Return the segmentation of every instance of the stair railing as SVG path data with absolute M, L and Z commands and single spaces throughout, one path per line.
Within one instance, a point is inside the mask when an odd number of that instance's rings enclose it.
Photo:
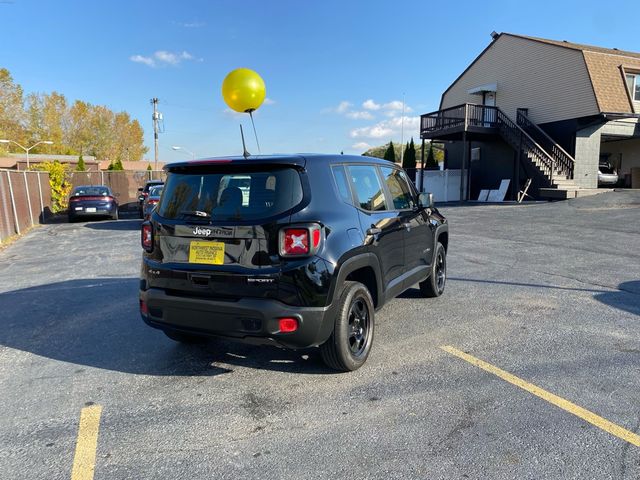
M 517 124 L 528 133 L 549 153 L 554 157 L 556 161 L 557 173 L 568 178 L 572 178 L 575 163 L 575 159 L 569 154 L 541 128 L 530 120 L 527 115 L 520 111 L 517 111 Z
M 497 128 L 502 137 L 516 149 L 522 149 L 525 154 L 538 166 L 549 179 L 552 184 L 556 168 L 555 163 L 555 159 L 547 152 L 522 128 L 514 122 L 503 112 L 497 108 Z

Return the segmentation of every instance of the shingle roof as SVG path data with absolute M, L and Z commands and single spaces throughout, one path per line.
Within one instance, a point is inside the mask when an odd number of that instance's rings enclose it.
M 552 45 L 582 51 L 586 66 L 590 76 L 600 111 L 605 112 L 634 113 L 634 107 L 629 95 L 622 68 L 626 70 L 630 69 L 640 72 L 640 53 L 626 51 L 562 41 L 552 40 L 515 34 L 505 33 L 507 35 Z
M 530 36 L 521 35 L 517 34 L 505 33 L 507 35 L 513 36 L 545 43 L 572 49 L 591 52 L 630 57 L 634 57 L 640 59 L 640 53 L 620 50 L 616 48 L 607 48 L 583 44 L 573 43 L 573 42 L 553 40 Z

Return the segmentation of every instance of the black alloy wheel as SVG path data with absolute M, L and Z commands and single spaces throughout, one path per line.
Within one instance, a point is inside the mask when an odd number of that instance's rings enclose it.
M 344 372 L 353 371 L 361 367 L 367 359 L 372 346 L 374 335 L 374 307 L 371 295 L 367 288 L 362 283 L 351 281 L 345 281 L 337 307 L 334 329 L 328 340 L 319 347 L 322 358 L 326 365 L 333 369 Z
M 433 261 L 430 277 L 419 284 L 420 290 L 423 296 L 429 298 L 438 297 L 444 293 L 446 282 L 446 251 L 443 245 L 438 241 L 436 248 L 436 253 L 434 263 Z

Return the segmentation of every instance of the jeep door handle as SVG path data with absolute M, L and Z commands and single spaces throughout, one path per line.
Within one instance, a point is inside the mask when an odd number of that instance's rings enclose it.
M 366 232 L 367 235 L 378 235 L 382 233 L 382 231 L 380 228 L 374 227 L 370 227 Z

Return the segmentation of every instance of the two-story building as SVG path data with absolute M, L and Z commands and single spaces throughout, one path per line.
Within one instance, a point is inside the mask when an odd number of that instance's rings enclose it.
M 565 198 L 574 197 L 598 187 L 598 167 L 600 162 L 608 161 L 619 171 L 621 182 L 628 181 L 632 167 L 640 167 L 640 54 L 618 50 L 505 33 L 494 34 L 490 43 L 480 54 L 443 93 L 439 111 L 421 115 L 421 138 L 442 141 L 446 143 L 446 168 L 463 169 L 464 184 L 460 187 L 464 198 L 476 198 L 481 189 L 495 189 L 502 179 L 511 179 L 511 199 L 531 179 L 530 193 L 537 197 Z

